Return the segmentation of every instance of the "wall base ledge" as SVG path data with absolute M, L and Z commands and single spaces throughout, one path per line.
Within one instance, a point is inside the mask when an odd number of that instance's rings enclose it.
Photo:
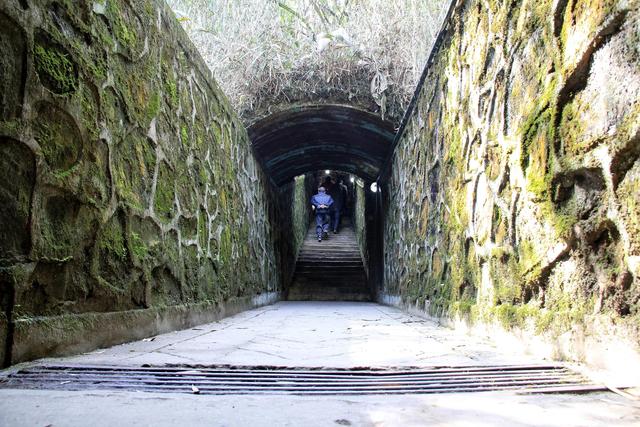
M 485 338 L 495 344 L 497 350 L 512 353 L 516 352 L 537 357 L 541 359 L 582 364 L 586 374 L 590 375 L 594 380 L 618 387 L 640 387 L 640 349 L 627 328 L 609 321 L 603 316 L 594 316 L 589 324 L 582 325 L 576 324 L 568 331 L 558 336 L 550 334 L 535 334 L 531 329 L 515 327 L 507 330 L 498 322 L 472 322 L 461 316 L 434 316 L 417 304 L 404 301 L 401 296 L 380 293 L 378 300 L 381 304 L 398 308 L 408 313 L 468 335 Z
M 45 357 L 72 355 L 141 339 L 156 335 L 216 321 L 250 309 L 272 304 L 280 300 L 281 296 L 279 292 L 270 292 L 252 296 L 234 298 L 221 303 L 198 303 L 115 312 L 73 314 L 22 319 L 17 319 L 15 323 L 12 351 L 12 364 L 23 362 Z

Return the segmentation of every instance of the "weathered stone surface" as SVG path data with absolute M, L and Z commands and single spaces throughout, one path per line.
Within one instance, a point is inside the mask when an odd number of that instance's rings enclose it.
M 2 244 L 0 248 L 0 259 L 15 259 L 16 257 L 28 255 L 31 247 L 31 237 L 29 225 L 32 198 L 35 182 L 36 168 L 34 155 L 27 147 L 19 142 L 9 138 L 0 137 L 0 218 L 2 218 L 2 226 L 0 230 L 0 240 Z
M 640 57 L 638 50 L 640 13 L 638 2 L 578 0 L 504 3 L 467 0 L 457 6 L 414 108 L 400 136 L 383 189 L 385 196 L 385 294 L 400 295 L 405 303 L 425 307 L 434 315 L 462 315 L 473 321 L 500 321 L 506 328 L 523 327 L 555 338 L 577 326 L 587 334 L 619 334 L 640 342 L 638 219 L 640 213 L 638 180 L 640 151 Z M 612 320 L 616 323 L 608 330 L 600 326 Z
M 8 328 L 9 324 L 7 319 L 5 313 L 0 313 L 0 364 L 4 364 L 5 359 L 5 355 L 7 348 L 7 342 Z
M 160 0 L 131 1 L 127 0 L 57 2 L 33 0 L 23 9 L 14 1 L 0 5 L 0 223 L 0 266 L 15 285 L 12 321 L 21 325 L 14 341 L 14 362 L 45 353 L 59 345 L 74 345 L 90 322 L 74 322 L 79 329 L 65 337 L 69 328 L 51 336 L 46 347 L 38 347 L 42 329 L 26 327 L 29 319 L 39 318 L 38 325 L 47 325 L 49 317 L 73 314 L 89 320 L 96 313 L 113 313 L 137 309 L 159 309 L 186 304 L 214 303 L 281 290 L 291 274 L 306 223 L 301 227 L 292 225 L 307 214 L 307 201 L 292 196 L 301 189 L 292 185 L 273 189 L 253 156 L 247 133 L 169 8 Z M 89 339 L 81 348 L 100 344 Z M 115 314 L 107 319 L 123 319 Z
M 0 12 L 0 49 L 3 53 L 3 56 L 0 60 L 0 116 L 5 120 L 9 120 L 17 118 L 21 115 L 23 98 L 24 94 L 26 54 L 26 42 L 24 34 L 19 26 L 15 21 L 5 14 Z

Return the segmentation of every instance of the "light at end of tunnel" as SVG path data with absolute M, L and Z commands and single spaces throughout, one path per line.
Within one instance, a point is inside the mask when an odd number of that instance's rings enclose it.
M 329 170 L 325 170 L 325 174 L 328 175 L 330 175 L 331 171 Z
M 377 182 L 373 182 L 370 187 L 370 189 L 373 193 L 377 193 L 378 191 L 378 187 Z
M 350 178 L 350 182 L 353 183 L 355 182 L 355 177 L 351 176 Z

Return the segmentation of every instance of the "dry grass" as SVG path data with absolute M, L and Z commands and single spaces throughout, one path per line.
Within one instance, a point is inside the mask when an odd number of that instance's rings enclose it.
M 398 123 L 415 89 L 431 46 L 449 2 L 444 0 L 167 0 L 233 104 L 247 123 L 282 105 L 309 102 L 339 102 L 352 104 L 378 112 L 382 117 Z

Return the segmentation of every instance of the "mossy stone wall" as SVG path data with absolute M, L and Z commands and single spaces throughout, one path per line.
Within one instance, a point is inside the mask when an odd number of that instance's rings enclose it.
M 282 289 L 297 248 L 288 242 L 292 207 L 282 202 L 293 188 L 273 189 L 254 158 L 245 129 L 169 8 L 161 0 L 38 0 L 8 1 L 0 4 L 0 290 L 0 338 L 17 322 L 74 314 L 115 312 L 204 303 L 214 304 Z
M 444 31 L 444 39 L 428 68 L 426 78 L 394 153 L 389 176 L 383 184 L 386 210 L 384 293 L 401 297 L 406 304 L 416 305 L 435 316 L 462 317 L 474 322 L 498 322 L 508 329 L 521 329 L 559 341 L 578 331 L 584 336 L 616 336 L 638 351 L 640 343 L 640 17 L 638 1 L 606 0 L 458 1 Z
M 363 258 L 363 263 L 368 274 L 369 264 L 369 258 L 367 242 L 367 229 L 366 206 L 366 197 L 365 182 L 358 177 L 353 184 L 353 203 L 352 220 L 357 242 Z

